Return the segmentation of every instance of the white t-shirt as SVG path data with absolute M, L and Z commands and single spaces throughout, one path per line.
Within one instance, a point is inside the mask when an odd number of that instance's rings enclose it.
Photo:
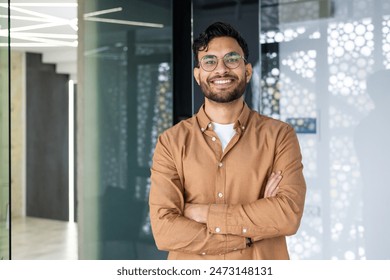
M 222 150 L 224 150 L 228 144 L 235 134 L 236 133 L 234 129 L 234 123 L 232 124 L 221 124 L 213 122 L 214 131 L 215 131 L 217 135 L 221 142 L 222 146 Z

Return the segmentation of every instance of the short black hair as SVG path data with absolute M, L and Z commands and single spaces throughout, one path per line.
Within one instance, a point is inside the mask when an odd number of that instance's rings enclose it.
M 199 51 L 207 50 L 209 42 L 213 39 L 219 37 L 230 37 L 236 40 L 242 49 L 244 53 L 244 57 L 247 62 L 249 55 L 249 51 L 247 43 L 237 30 L 227 23 L 221 22 L 216 22 L 205 28 L 207 29 L 203 32 L 194 40 L 192 48 L 193 50 L 195 62 L 195 66 L 198 67 L 199 65 L 198 55 Z

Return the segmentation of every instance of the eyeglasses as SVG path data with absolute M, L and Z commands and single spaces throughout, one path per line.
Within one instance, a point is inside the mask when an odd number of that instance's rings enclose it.
M 225 66 L 230 69 L 234 69 L 238 67 L 240 63 L 241 58 L 242 59 L 246 62 L 245 58 L 239 54 L 235 52 L 231 52 L 226 54 L 221 58 L 218 58 L 214 55 L 206 55 L 201 58 L 200 63 L 199 63 L 203 70 L 210 72 L 216 69 L 216 68 L 218 64 L 218 60 L 222 59 L 224 63 Z

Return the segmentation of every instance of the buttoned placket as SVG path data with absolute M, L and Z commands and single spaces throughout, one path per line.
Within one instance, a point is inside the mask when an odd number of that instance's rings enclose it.
M 222 154 L 218 165 L 219 167 L 217 179 L 216 186 L 217 197 L 216 204 L 225 204 L 226 199 L 224 194 L 227 190 L 226 182 L 227 180 L 227 173 L 226 173 L 228 161 L 229 156 L 228 156 L 230 149 L 231 151 L 238 142 L 242 136 L 243 131 L 245 130 L 245 126 L 240 126 L 237 122 L 234 127 L 236 133 L 230 141 Z M 226 225 L 219 225 L 215 230 L 216 234 L 217 233 L 221 232 L 221 227 L 226 227 Z M 226 232 L 226 228 L 224 228 L 224 232 Z M 223 189 L 225 191 L 219 191 Z
M 222 151 L 221 143 L 213 129 L 213 125 L 210 121 L 204 128 L 200 129 L 203 133 L 208 146 L 213 150 L 216 156 L 217 173 L 216 177 L 215 186 L 215 204 L 226 204 L 226 177 L 227 175 L 226 170 L 226 166 L 228 157 L 228 153 L 237 143 L 241 137 L 245 129 L 245 125 L 240 125 L 238 121 L 234 127 L 236 133 L 230 141 L 224 151 Z M 226 225 L 217 225 L 213 231 L 217 234 L 225 230 Z
M 213 124 L 210 121 L 205 127 L 201 128 L 201 132 L 202 131 L 207 144 L 213 151 L 215 155 L 216 164 L 217 168 L 217 173 L 215 185 L 215 192 L 214 203 L 219 204 L 225 204 L 225 199 L 224 195 L 225 191 L 225 180 L 224 165 L 222 161 L 223 154 L 222 150 L 222 146 L 221 142 L 215 132 Z M 215 232 L 222 230 L 216 227 Z

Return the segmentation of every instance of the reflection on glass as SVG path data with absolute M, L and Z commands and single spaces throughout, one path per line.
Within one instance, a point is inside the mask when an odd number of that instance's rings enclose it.
M 386 69 L 390 69 L 390 15 L 383 17 L 382 28 L 383 37 L 382 42 L 383 46 L 382 47 L 383 53 L 386 58 L 384 61 L 384 66 L 385 64 Z
M 389 196 L 389 187 L 382 175 L 390 172 L 389 153 L 389 132 L 384 128 L 388 115 L 381 105 L 389 104 L 388 93 L 381 89 L 388 89 L 389 73 L 383 74 L 382 69 L 390 69 L 390 3 L 386 1 L 363 0 L 309 1 L 301 2 L 290 0 L 281 1 L 277 4 L 263 0 L 261 8 L 260 40 L 262 53 L 261 60 L 255 68 L 255 80 L 262 93 L 252 99 L 262 113 L 288 122 L 294 126 L 299 136 L 308 187 L 305 213 L 299 233 L 288 240 L 292 259 L 390 259 L 390 249 L 385 237 L 390 235 L 390 224 L 384 216 L 388 209 L 388 204 L 380 198 Z M 371 87 L 369 82 L 372 76 L 377 77 Z
M 0 260 L 8 259 L 10 258 L 9 251 L 9 241 L 10 235 L 9 218 L 9 190 L 10 186 L 9 177 L 9 106 L 8 108 L 9 100 L 9 70 L 8 59 L 9 55 L 8 42 L 8 36 L 0 36 Z M 8 34 L 8 19 L 0 16 L 0 32 L 5 35 Z M 1 0 L 0 3 L 0 14 L 8 14 L 8 2 Z
M 84 129 L 80 143 L 83 147 L 80 163 L 82 170 L 79 185 L 82 200 L 80 204 L 80 257 L 84 259 L 158 259 L 165 258 L 165 253 L 157 251 L 151 232 L 148 209 L 148 196 L 150 185 L 150 167 L 154 148 L 159 134 L 172 125 L 172 65 L 171 61 L 172 47 L 171 1 L 119 1 L 96 0 L 85 1 L 81 8 L 83 16 L 82 28 L 84 41 L 82 45 L 83 63 L 83 84 L 79 98 L 80 105 L 79 120 Z M 111 11 L 102 15 L 101 11 Z
M 367 80 L 367 91 L 374 104 L 374 108 L 355 128 L 355 148 L 360 168 L 360 175 L 364 186 L 362 191 L 363 213 L 363 224 L 362 233 L 365 243 L 364 249 L 367 259 L 390 259 L 390 246 L 387 239 L 390 234 L 390 223 L 386 216 L 389 210 L 388 198 L 390 195 L 389 183 L 385 180 L 383 175 L 389 173 L 390 169 L 390 150 L 388 146 L 390 139 L 390 134 L 388 130 L 384 128 L 390 116 L 389 106 L 390 102 L 389 87 L 390 89 L 390 69 L 378 71 L 369 76 Z

